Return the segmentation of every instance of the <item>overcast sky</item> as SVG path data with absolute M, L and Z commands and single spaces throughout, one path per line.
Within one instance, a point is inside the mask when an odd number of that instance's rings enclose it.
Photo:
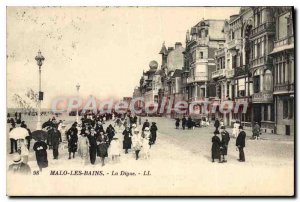
M 208 19 L 228 19 L 230 15 L 239 13 L 239 7 L 228 8 L 224 7 L 217 8 L 213 7 L 194 7 L 176 8 L 160 7 L 138 8 L 134 7 L 126 8 L 80 7 L 47 7 L 43 8 L 21 7 L 8 7 L 7 12 L 7 85 L 8 107 L 13 107 L 12 95 L 16 93 L 24 97 L 27 88 L 38 89 L 38 68 L 34 59 L 40 49 L 45 59 L 42 69 L 42 89 L 45 93 L 42 107 L 49 107 L 53 98 L 62 95 L 76 95 L 76 87 L 77 82 L 81 84 L 80 95 L 84 98 L 93 95 L 100 99 L 111 97 L 121 98 L 125 96 L 131 96 L 134 88 L 138 84 L 142 71 L 148 69 L 148 65 L 151 60 L 157 60 L 160 66 L 161 61 L 159 51 L 164 40 L 167 46 L 174 46 L 176 42 L 182 42 L 185 47 L 185 32 L 203 18 Z

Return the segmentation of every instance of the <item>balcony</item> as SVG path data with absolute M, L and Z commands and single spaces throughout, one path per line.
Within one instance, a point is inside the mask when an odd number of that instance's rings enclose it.
M 265 32 L 270 32 L 275 33 L 275 22 L 266 22 L 262 24 L 261 24 L 258 26 L 252 29 L 250 34 L 250 38 L 257 36 L 260 34 L 264 33 Z
M 282 46 L 293 45 L 294 47 L 294 36 L 289 36 L 287 37 L 286 37 L 282 39 L 280 39 L 274 42 L 274 48 L 277 48 Z
M 294 83 L 286 83 L 284 84 L 276 84 L 274 87 L 274 93 L 272 94 L 280 94 L 293 93 L 294 91 Z
M 268 91 L 269 92 L 262 92 L 254 93 L 252 96 L 252 102 L 255 103 L 272 103 L 273 101 L 273 93 Z
M 212 73 L 212 78 L 214 79 L 220 77 L 225 77 L 226 75 L 226 70 L 224 69 L 220 69 L 218 70 L 217 70 L 213 72 Z
M 251 63 L 251 68 L 259 66 L 267 65 L 268 64 L 272 64 L 272 60 L 267 56 L 261 56 L 261 57 L 253 59 L 250 63 Z
M 235 69 L 230 69 L 226 70 L 226 78 L 233 78 L 235 74 L 235 70 L 234 72 Z
M 207 81 L 207 77 L 205 76 L 197 76 L 193 77 L 188 77 L 187 80 L 187 84 L 193 83 L 196 82 L 202 82 Z
M 240 49 L 241 43 L 241 39 L 234 39 L 230 41 L 227 43 L 227 46 L 229 50 L 232 49 Z

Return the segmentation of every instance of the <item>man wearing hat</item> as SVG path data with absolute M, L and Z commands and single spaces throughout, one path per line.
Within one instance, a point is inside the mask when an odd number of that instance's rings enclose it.
M 238 136 L 236 140 L 236 145 L 239 151 L 239 157 L 238 161 L 243 162 L 245 162 L 245 157 L 244 152 L 245 142 L 246 134 L 244 130 L 243 131 L 243 126 L 239 126 L 239 132 Z
M 9 172 L 16 174 L 21 174 L 26 175 L 31 174 L 31 170 L 28 164 L 27 164 L 23 162 L 22 162 L 20 154 L 16 153 L 15 153 L 13 157 L 13 164 L 10 165 L 8 171 Z
M 61 133 L 60 132 L 57 128 L 57 126 L 55 126 L 53 127 L 48 132 L 48 134 L 51 139 L 52 146 L 53 150 L 53 159 L 58 159 L 59 151 L 58 152 L 59 148 L 59 145 L 62 141 Z
M 223 158 L 222 162 L 226 162 L 225 157 L 227 155 L 229 140 L 230 142 L 230 137 L 228 132 L 226 131 L 225 126 L 221 126 L 221 154 Z

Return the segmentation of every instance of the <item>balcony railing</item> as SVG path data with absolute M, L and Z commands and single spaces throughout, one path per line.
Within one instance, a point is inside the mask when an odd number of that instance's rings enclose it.
M 226 70 L 226 78 L 233 78 L 235 74 L 235 70 L 234 72 L 235 69 L 230 69 Z
M 294 84 L 292 83 L 286 83 L 284 84 L 276 84 L 274 87 L 274 94 L 281 93 L 295 92 L 294 91 Z
M 194 77 L 188 77 L 187 80 L 187 84 L 195 82 L 198 82 L 207 81 L 207 77 L 205 76 L 196 76 Z
M 224 69 L 221 69 L 217 70 L 213 72 L 212 71 L 212 76 L 213 80 L 215 78 L 221 77 L 225 77 L 226 75 L 226 70 Z
M 234 49 L 238 48 L 241 44 L 241 39 L 234 39 L 230 41 L 227 43 L 227 45 L 228 49 Z
M 289 36 L 282 39 L 278 39 L 280 40 L 275 41 L 274 46 L 276 48 L 281 46 L 293 44 L 292 45 L 294 44 L 294 36 Z
M 252 97 L 252 102 L 255 103 L 272 103 L 273 101 L 273 93 L 268 91 L 269 92 L 264 92 L 254 93 Z
M 258 66 L 266 64 L 266 57 L 264 56 L 262 56 L 258 58 L 252 60 L 251 63 L 252 67 Z
M 260 24 L 260 25 L 256 27 L 251 30 L 250 37 L 254 37 L 262 33 L 267 32 L 275 32 L 275 22 L 266 22 L 262 24 Z

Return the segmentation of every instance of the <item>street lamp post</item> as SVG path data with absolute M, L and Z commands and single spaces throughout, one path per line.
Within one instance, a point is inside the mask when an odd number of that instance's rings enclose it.
M 76 86 L 77 92 L 77 96 L 79 100 L 79 92 L 80 86 L 78 82 Z M 79 106 L 77 106 L 76 120 L 77 123 L 79 123 L 79 115 L 78 110 Z
M 39 68 L 39 86 L 38 103 L 38 115 L 37 130 L 41 130 L 41 102 L 43 99 L 43 92 L 41 90 L 41 67 L 43 63 L 43 62 L 45 59 L 42 55 L 40 49 L 38 53 L 38 54 L 35 58 L 35 59 L 37 62 L 37 64 Z

